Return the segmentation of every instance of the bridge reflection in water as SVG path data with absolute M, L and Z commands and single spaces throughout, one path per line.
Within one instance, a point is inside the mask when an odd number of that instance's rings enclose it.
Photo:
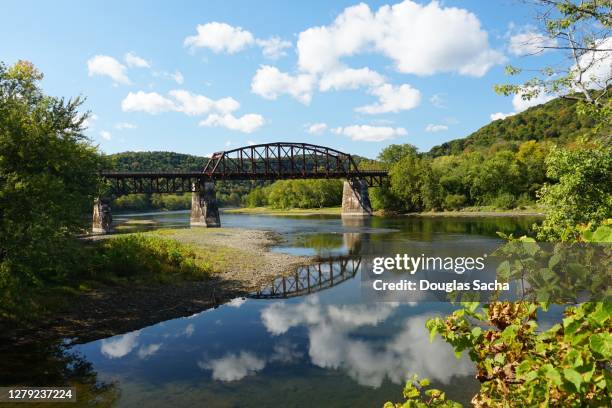
M 257 291 L 247 296 L 256 299 L 282 299 L 307 295 L 327 289 L 340 284 L 355 277 L 361 265 L 362 260 L 361 256 L 352 256 L 338 256 L 315 260 L 313 263 L 304 265 L 298 267 L 294 274 L 285 276 L 278 277 Z

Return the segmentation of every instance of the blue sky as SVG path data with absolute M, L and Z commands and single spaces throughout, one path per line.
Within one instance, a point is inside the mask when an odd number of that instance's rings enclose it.
M 45 75 L 43 86 L 47 93 L 62 97 L 86 96 L 85 108 L 94 114 L 86 134 L 105 152 L 163 150 L 202 155 L 247 144 L 280 141 L 302 141 L 330 146 L 348 152 L 374 158 L 382 148 L 392 143 L 412 143 L 423 151 L 443 142 L 465 136 L 497 117 L 524 109 L 529 105 L 519 99 L 495 95 L 492 85 L 510 80 L 502 72 L 507 63 L 536 67 L 555 60 L 554 52 L 534 57 L 523 56 L 538 35 L 533 19 L 534 13 L 525 3 L 511 0 L 467 1 L 433 2 L 368 2 L 334 1 L 289 2 L 283 1 L 164 2 L 158 1 L 52 2 L 4 1 L 0 15 L 0 59 L 9 65 L 20 59 L 31 60 Z

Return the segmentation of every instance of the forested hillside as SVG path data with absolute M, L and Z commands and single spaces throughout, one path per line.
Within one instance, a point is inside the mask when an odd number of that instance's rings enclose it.
M 486 148 L 501 142 L 508 142 L 515 144 L 530 140 L 540 141 L 545 140 L 551 140 L 562 144 L 575 139 L 578 136 L 583 135 L 594 127 L 596 121 L 592 116 L 584 115 L 578 115 L 576 111 L 577 102 L 573 100 L 558 98 L 544 104 L 532 107 L 522 112 L 503 119 L 496 120 L 484 126 L 465 138 L 455 139 L 432 148 L 427 155 L 434 157 L 452 154 L 460 154 L 466 149 Z
M 110 169 L 118 171 L 151 171 L 158 170 L 162 171 L 166 170 L 171 171 L 194 171 L 201 170 L 209 159 L 205 157 L 171 152 L 158 151 L 148 152 L 130 152 L 132 151 L 113 154 L 108 156 L 108 165 Z

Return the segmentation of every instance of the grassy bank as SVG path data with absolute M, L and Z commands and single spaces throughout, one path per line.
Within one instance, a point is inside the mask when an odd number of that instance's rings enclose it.
M 454 211 L 430 211 L 415 213 L 411 213 L 405 214 L 410 216 L 429 217 L 489 217 L 512 216 L 545 216 L 545 210 L 541 207 L 534 206 L 511 209 L 502 209 L 489 206 L 482 206 L 480 207 L 467 207 L 463 209 Z
M 317 214 L 324 215 L 337 215 L 341 214 L 341 207 L 330 207 L 318 208 L 304 209 L 300 208 L 284 209 L 277 209 L 266 207 L 243 207 L 245 208 L 228 209 L 223 211 L 226 213 L 241 214 L 284 215 L 313 215 Z
M 147 232 L 93 237 L 75 243 L 73 250 L 78 256 L 78 260 L 67 275 L 59 279 L 38 282 L 29 286 L 19 285 L 2 287 L 0 309 L 0 338 L 8 338 L 17 343 L 41 339 L 72 338 L 83 341 L 106 337 L 166 320 L 196 313 L 247 293 L 301 264 L 309 261 L 305 258 L 271 252 L 267 249 L 277 242 L 277 237 L 270 232 L 239 229 L 224 229 L 184 228 L 180 229 L 163 229 Z

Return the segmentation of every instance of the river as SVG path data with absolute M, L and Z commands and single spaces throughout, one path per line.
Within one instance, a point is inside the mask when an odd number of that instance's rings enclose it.
M 438 338 L 431 342 L 424 324 L 428 317 L 453 311 L 453 306 L 447 302 L 379 303 L 362 301 L 360 264 L 345 263 L 331 266 L 338 270 L 333 283 L 314 282 L 307 290 L 295 291 L 285 288 L 287 299 L 279 299 L 279 293 L 264 288 L 252 298 L 239 298 L 219 307 L 187 317 L 166 321 L 128 333 L 66 348 L 48 345 L 35 350 L 16 350 L 0 358 L 11 361 L 9 371 L 2 374 L 2 382 L 53 381 L 56 377 L 70 375 L 77 382 L 90 385 L 91 398 L 115 400 L 115 406 L 298 407 L 380 407 L 386 401 L 400 401 L 404 380 L 411 374 L 429 378 L 436 387 L 444 388 L 449 398 L 467 403 L 478 387 L 468 356 L 457 359 L 449 346 Z M 371 218 L 362 222 L 341 220 L 339 216 L 281 216 L 221 214 L 222 226 L 270 230 L 280 233 L 283 241 L 272 250 L 294 254 L 357 260 L 364 254 L 392 254 L 413 251 L 449 254 L 478 253 L 493 248 L 502 242 L 495 232 L 524 233 L 535 220 L 531 218 L 492 217 L 488 218 Z M 185 211 L 116 216 L 116 220 L 152 218 L 166 226 L 187 227 L 188 215 Z

